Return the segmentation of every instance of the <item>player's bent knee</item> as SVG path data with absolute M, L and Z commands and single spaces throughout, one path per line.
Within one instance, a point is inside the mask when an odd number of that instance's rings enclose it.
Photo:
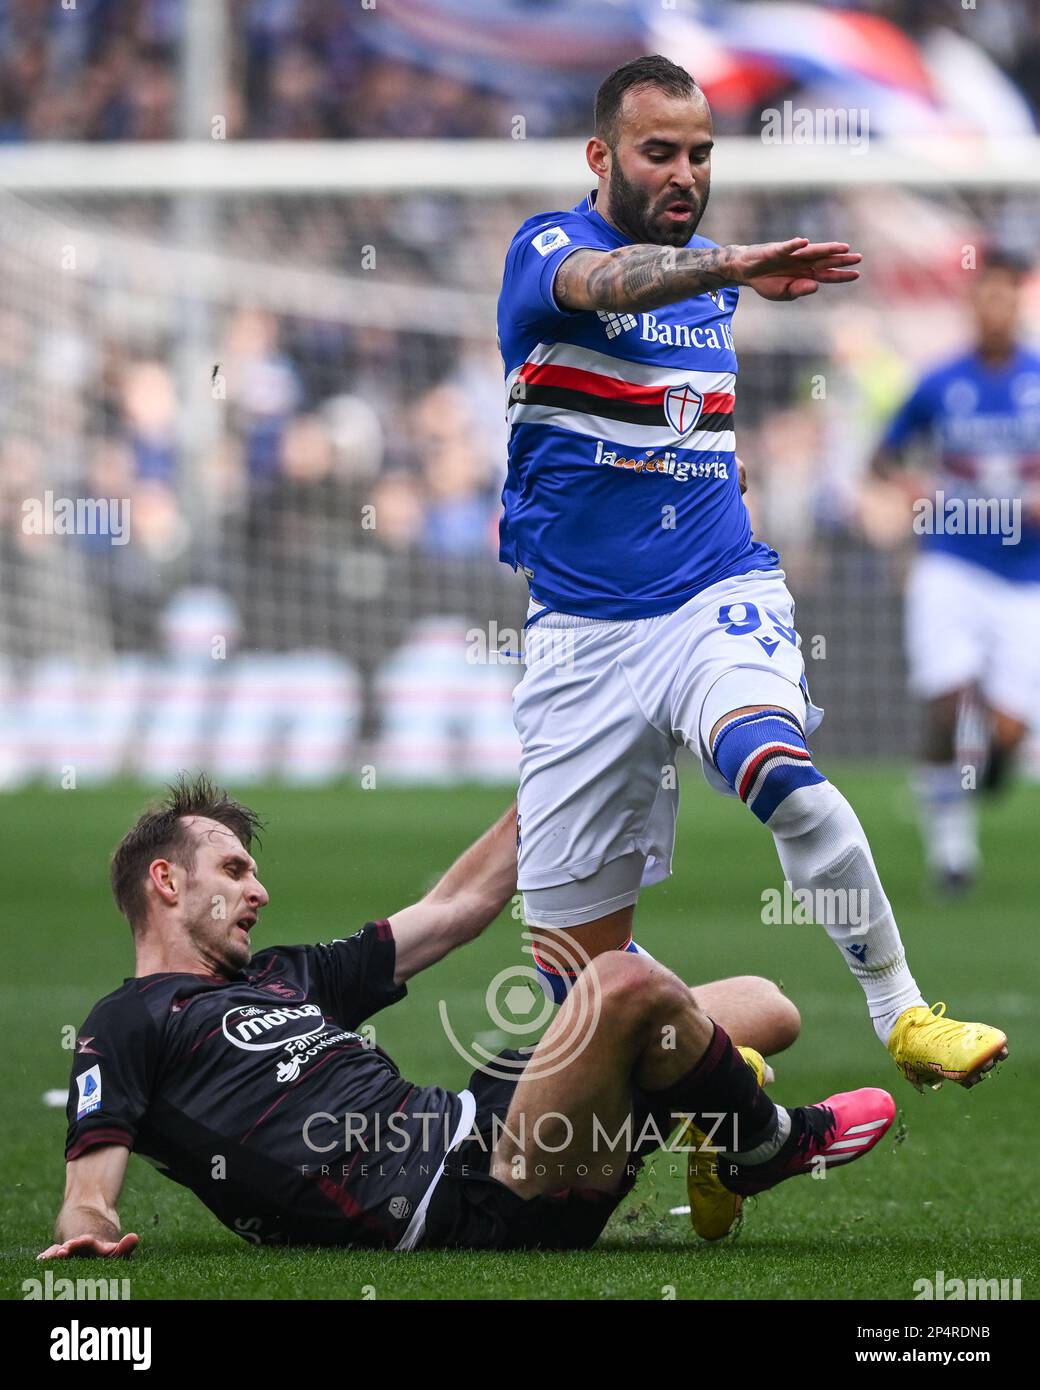
M 735 715 L 722 724 L 712 742 L 711 754 L 717 769 L 741 799 L 763 823 L 769 822 L 779 808 L 793 793 L 826 783 L 826 778 L 815 768 L 801 726 L 793 714 L 780 708 L 769 708 Z
M 580 988 L 598 993 L 603 1016 L 609 1019 L 611 1026 L 637 1025 L 680 1002 L 689 1003 L 689 993 L 681 982 L 650 957 L 621 952 L 615 952 L 597 957 L 584 973 L 579 983 Z
M 774 1050 L 779 1051 L 790 1047 L 799 1037 L 801 1029 L 801 1015 L 796 1005 L 774 983 L 766 981 L 769 986 L 767 997 L 766 1010 L 774 1035 Z
M 761 1024 L 762 1035 L 769 1038 L 768 1054 L 788 1048 L 797 1040 L 801 1029 L 801 1016 L 797 1007 L 774 981 L 764 977 L 754 976 L 742 976 L 727 982 L 738 992 L 741 999 L 752 1007 Z
M 653 962 L 648 958 L 632 955 L 626 952 L 616 951 L 597 956 L 588 967 L 587 974 L 597 980 L 598 986 L 606 997 L 637 995 L 646 983 L 652 971 Z

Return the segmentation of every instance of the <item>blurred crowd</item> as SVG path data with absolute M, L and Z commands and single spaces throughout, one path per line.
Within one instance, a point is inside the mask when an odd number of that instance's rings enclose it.
M 183 285 L 198 281 L 193 269 L 166 247 L 84 228 L 72 235 L 90 269 L 55 280 L 48 267 L 46 215 L 38 242 L 0 234 L 4 305 L 0 313 L 0 790 L 69 761 L 99 777 L 130 769 L 150 778 L 196 762 L 226 766 L 239 778 L 269 770 L 314 781 L 344 773 L 358 748 L 379 739 L 381 773 L 414 781 L 512 776 L 516 754 L 509 693 L 520 668 L 515 657 L 497 661 L 498 646 L 516 650 L 527 586 L 497 561 L 497 520 L 505 460 L 502 373 L 489 319 L 478 338 L 415 332 L 401 314 L 381 325 L 344 312 L 310 316 L 278 309 L 278 239 L 263 235 L 283 214 L 311 230 L 295 241 L 306 271 L 325 278 L 354 236 L 379 243 L 389 278 L 430 278 L 426 257 L 404 245 L 395 258 L 390 238 L 324 213 L 252 206 L 242 216 L 244 243 L 229 226 L 227 246 L 253 255 L 256 292 L 192 305 L 205 348 L 185 359 Z M 28 502 L 55 511 L 63 499 L 125 500 L 127 543 L 101 528 L 64 535 L 27 524 Z M 123 207 L 110 220 L 146 229 L 149 211 Z M 493 625 L 514 630 L 499 644 Z M 484 644 L 471 653 L 469 632 Z
M 198 389 L 214 394 L 219 427 L 191 477 L 182 472 L 176 363 L 163 342 L 148 351 L 117 336 L 94 339 L 75 320 L 39 324 L 10 308 L 0 320 L 0 564 L 0 650 L 17 657 L 39 649 L 41 641 L 64 648 L 134 650 L 155 645 L 163 604 L 180 583 L 211 583 L 231 595 L 251 645 L 277 650 L 309 645 L 335 647 L 369 669 L 401 640 L 408 622 L 428 612 L 459 612 L 481 622 L 521 602 L 496 558 L 498 501 L 504 467 L 502 399 L 491 346 L 480 365 L 485 379 L 470 389 L 471 360 L 448 344 L 427 345 L 431 360 L 410 377 L 400 359 L 378 384 L 352 368 L 353 355 L 370 340 L 369 372 L 378 371 L 377 337 L 342 326 L 281 320 L 266 308 L 236 308 L 216 325 L 221 340 L 211 372 L 200 363 Z M 24 530 L 23 503 L 49 490 L 59 496 L 129 499 L 132 544 L 114 546 L 106 535 L 72 537 L 71 546 Z M 72 549 L 83 575 L 61 602 L 47 603 L 46 629 L 30 611 L 63 576 L 42 577 Z M 480 388 L 495 392 L 490 414 Z M 51 387 L 38 373 L 52 363 Z
M 169 598 L 185 586 L 207 585 L 229 597 L 245 646 L 272 651 L 320 648 L 345 654 L 370 696 L 379 671 L 422 618 L 453 613 L 464 625 L 521 627 L 526 584 L 497 561 L 497 520 L 507 452 L 502 367 L 494 337 L 494 298 L 509 237 L 533 206 L 530 196 L 484 200 L 410 195 L 353 201 L 330 198 L 228 199 L 220 220 L 221 257 L 214 298 L 201 302 L 202 337 L 186 359 L 183 286 L 208 283 L 165 242 L 166 223 L 148 199 L 107 199 L 102 235 L 92 206 L 81 234 L 86 272 L 56 280 L 45 264 L 0 241 L 5 293 L 0 319 L 0 659 L 24 660 L 43 650 L 129 652 L 161 649 Z M 745 294 L 736 324 L 741 358 L 738 441 L 752 478 L 748 500 L 757 532 L 781 549 L 792 577 L 826 588 L 830 552 L 881 586 L 893 580 L 874 550 L 906 536 L 905 518 L 860 510 L 860 480 L 874 440 L 933 342 L 952 342 L 968 330 L 957 302 L 960 247 L 985 220 L 1016 224 L 1029 204 L 1007 195 L 974 208 L 935 205 L 891 192 L 883 199 L 811 194 L 770 199 L 719 189 L 705 230 L 736 241 L 763 241 L 791 228 L 847 237 L 866 252 L 872 293 L 777 310 Z M 113 546 L 105 536 L 75 536 L 71 542 L 25 533 L 21 506 L 49 489 L 61 497 L 130 498 L 132 544 Z M 378 247 L 378 274 L 360 269 L 364 246 Z M 343 292 L 321 303 L 330 284 Z M 65 202 L 63 219 L 82 213 Z
M 564 76 L 556 68 L 560 55 L 547 52 L 544 72 L 531 65 L 498 65 L 493 82 L 435 43 L 404 58 L 371 40 L 382 20 L 377 7 L 364 8 L 355 0 L 227 0 L 227 28 L 232 79 L 222 109 L 229 138 L 492 137 L 509 135 L 515 112 L 525 112 L 530 136 L 582 134 L 599 74 L 590 71 Z M 177 52 L 182 14 L 181 0 L 79 0 L 69 9 L 51 0 L 4 0 L 0 5 L 0 142 L 46 139 L 152 140 L 178 135 Z M 943 29 L 962 33 L 981 46 L 1040 112 L 1040 10 L 1032 0 L 990 0 L 968 7 L 959 0 L 866 0 L 845 4 L 821 0 L 820 7 L 852 9 L 888 18 L 916 40 Z M 720 114 L 721 133 L 759 132 L 758 108 Z M 511 0 L 536 23 L 546 20 L 557 0 Z M 704 0 L 709 9 L 741 0 Z
M 487 661 L 498 650 L 514 652 L 526 605 L 526 583 L 497 562 L 497 521 L 506 454 L 502 367 L 494 336 L 494 305 L 505 249 L 517 225 L 550 200 L 406 195 L 217 199 L 213 267 L 204 275 L 171 246 L 177 211 L 163 198 L 62 199 L 29 211 L 30 226 L 0 217 L 0 782 L 3 786 L 5 687 L 28 708 L 26 673 L 31 667 L 49 690 L 71 689 L 67 670 L 45 667 L 52 656 L 82 667 L 146 656 L 191 669 L 215 632 L 238 660 L 239 691 L 271 686 L 284 741 L 309 651 L 336 655 L 332 681 L 353 741 L 395 729 L 394 748 L 410 767 L 505 766 L 513 754 L 507 706 L 516 657 Z M 907 540 L 906 517 L 860 485 L 873 443 L 919 367 L 964 336 L 962 248 L 989 229 L 1018 244 L 1035 239 L 1035 201 L 1022 192 L 959 197 L 911 192 L 754 196 L 719 182 L 703 232 L 720 240 L 752 242 L 794 233 L 847 239 L 865 253 L 870 293 L 775 309 L 745 295 L 735 324 L 741 361 L 737 430 L 755 531 L 782 551 L 806 633 L 824 631 L 837 594 L 856 636 L 825 668 L 818 685 L 834 682 L 846 723 L 828 722 L 836 741 L 869 751 L 909 740 L 882 711 L 900 689 L 898 548 Z M 235 83 L 228 100 L 229 135 L 256 138 L 503 135 L 516 108 L 515 97 L 369 51 L 355 0 L 237 0 L 229 6 Z M 161 139 L 176 135 L 178 0 L 77 0 L 78 26 L 51 0 L 0 0 L 0 139 Z M 879 0 L 861 7 L 894 19 L 911 33 L 964 24 L 1027 89 L 1040 63 L 1040 10 L 1017 0 L 990 0 L 969 12 L 956 0 Z M 129 499 L 131 544 L 88 533 L 66 540 L 25 530 L 24 501 L 45 495 Z M 543 135 L 586 131 L 593 78 L 587 91 L 541 82 L 531 101 Z M 78 274 L 56 276 L 43 247 L 48 234 L 80 247 Z M 461 637 L 484 633 L 485 655 L 467 667 Z M 281 658 L 277 671 L 245 664 L 259 653 Z M 480 739 L 480 752 L 452 753 L 467 732 Z M 195 715 L 209 706 L 191 675 Z M 364 266 L 366 247 L 379 255 L 375 274 Z M 1040 323 L 1035 281 L 1029 322 Z M 529 0 L 544 15 L 555 0 Z

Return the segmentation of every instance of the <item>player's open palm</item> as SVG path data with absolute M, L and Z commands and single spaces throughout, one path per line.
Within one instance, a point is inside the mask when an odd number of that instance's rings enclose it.
M 861 254 L 851 252 L 847 243 L 809 243 L 806 238 L 794 238 L 785 242 L 758 244 L 733 248 L 735 253 L 735 278 L 738 283 L 748 285 L 764 298 L 775 301 L 788 301 L 814 294 L 821 284 L 839 284 L 857 280 L 859 272 L 853 268 L 862 260 Z
M 89 1234 L 73 1238 L 61 1243 L 54 1244 L 37 1256 L 38 1260 L 80 1257 L 97 1257 L 112 1258 L 129 1257 L 139 1242 L 139 1236 L 134 1233 L 127 1233 L 117 1241 L 109 1241 Z

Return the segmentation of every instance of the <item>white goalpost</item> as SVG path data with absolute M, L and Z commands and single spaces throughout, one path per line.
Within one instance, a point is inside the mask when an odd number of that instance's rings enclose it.
M 495 559 L 494 527 L 505 462 L 504 396 L 494 317 L 503 253 L 516 226 L 533 212 L 576 204 L 590 184 L 580 141 L 237 143 L 196 139 L 170 144 L 0 147 L 0 786 L 72 776 L 157 775 L 200 760 L 232 777 L 277 776 L 304 782 L 373 774 L 412 781 L 514 781 L 517 751 L 509 706 L 526 586 Z M 899 655 L 900 553 L 865 539 L 852 504 L 874 428 L 910 370 L 963 331 L 953 278 L 960 255 L 990 229 L 1017 236 L 1036 226 L 1040 140 L 970 150 L 964 143 L 871 142 L 864 151 L 721 139 L 713 155 L 715 187 L 702 232 L 723 243 L 806 235 L 846 238 L 865 252 L 867 273 L 857 294 L 773 307 L 745 295 L 735 323 L 742 366 L 736 415 L 756 528 L 781 549 L 798 596 L 801 631 L 824 642 L 809 671 L 815 698 L 837 712 L 825 728 L 844 752 L 900 753 L 913 735 Z M 129 498 L 130 536 L 57 534 L 62 501 Z M 25 530 L 25 503 L 50 495 L 51 532 Z

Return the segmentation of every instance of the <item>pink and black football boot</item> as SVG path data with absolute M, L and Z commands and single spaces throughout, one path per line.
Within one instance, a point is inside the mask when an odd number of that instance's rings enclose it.
M 854 1160 L 869 1152 L 887 1132 L 896 1114 L 896 1105 L 890 1094 L 879 1088 L 863 1088 L 858 1090 L 837 1094 L 818 1104 L 790 1109 L 792 1126 L 790 1134 L 774 1157 L 760 1164 L 740 1165 L 732 1155 L 718 1156 L 718 1178 L 727 1189 L 744 1196 L 763 1192 L 790 1178 Z

